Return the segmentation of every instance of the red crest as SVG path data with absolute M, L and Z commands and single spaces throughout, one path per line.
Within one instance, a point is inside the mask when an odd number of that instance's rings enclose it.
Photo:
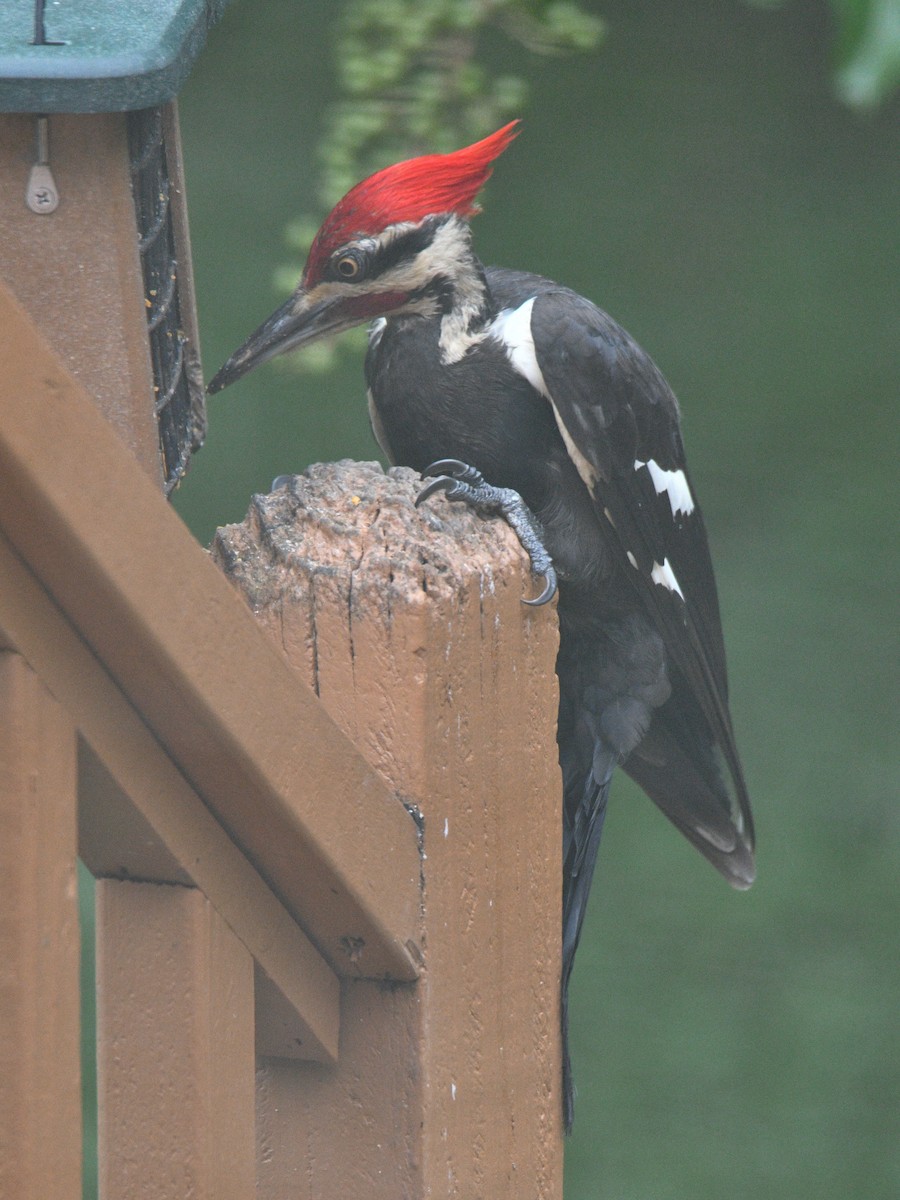
M 418 221 L 429 215 L 453 212 L 468 218 L 476 213 L 475 197 L 491 174 L 491 164 L 517 135 L 517 119 L 478 142 L 448 154 L 425 155 L 389 166 L 355 185 L 333 209 L 318 232 L 311 248 L 304 273 L 304 282 L 317 277 L 328 257 L 339 247 L 357 237 L 377 234 L 392 224 Z

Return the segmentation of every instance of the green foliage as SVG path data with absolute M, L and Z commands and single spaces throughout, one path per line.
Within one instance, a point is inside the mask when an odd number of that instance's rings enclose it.
M 288 227 L 287 242 L 298 258 L 277 271 L 276 281 L 287 293 L 292 290 L 321 219 L 354 183 L 390 163 L 426 152 L 447 152 L 482 137 L 523 110 L 527 95 L 526 81 L 514 74 L 492 76 L 477 60 L 480 34 L 492 27 L 537 55 L 595 51 L 603 38 L 603 22 L 566 0 L 348 0 L 338 21 L 335 46 L 337 74 L 341 96 L 329 112 L 318 151 L 322 174 L 318 190 L 319 214 L 304 214 Z M 333 362 L 333 344 L 315 347 L 287 363 L 288 370 L 326 370 Z M 340 340 L 358 345 L 366 334 L 354 330 Z
M 871 110 L 885 102 L 900 83 L 900 0 L 827 0 L 835 26 L 834 53 L 835 65 L 834 86 L 839 97 L 847 105 L 858 110 Z M 781 8 L 785 0 L 748 0 L 754 6 L 762 8 Z
M 320 151 L 324 170 L 319 200 L 328 209 L 360 178 L 393 161 L 428 151 L 448 151 L 484 135 L 520 110 L 526 100 L 526 82 L 513 74 L 492 78 L 477 61 L 478 36 L 491 25 L 537 54 L 595 50 L 604 32 L 600 20 L 581 11 L 576 4 L 543 0 L 347 0 L 337 33 L 336 46 L 338 78 L 344 96 L 330 115 Z
M 884 102 L 900 82 L 900 0 L 829 0 L 837 25 L 836 52 L 837 62 L 836 85 L 838 93 L 845 103 L 859 109 L 871 109 Z

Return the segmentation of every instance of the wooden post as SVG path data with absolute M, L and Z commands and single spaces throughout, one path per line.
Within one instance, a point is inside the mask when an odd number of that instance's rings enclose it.
M 254 1190 L 254 971 L 252 958 L 200 891 L 182 886 L 102 880 L 97 882 L 98 1082 L 100 1192 L 105 1200 L 173 1200 L 174 1196 L 205 1200 L 246 1200 Z
M 508 528 L 438 499 L 415 511 L 416 475 L 402 469 L 385 476 L 374 463 L 318 467 L 255 504 L 244 524 L 219 531 L 213 552 L 292 664 L 316 689 L 324 705 L 395 791 L 421 815 L 424 972 L 416 985 L 344 978 L 338 1066 L 268 1060 L 258 1079 L 259 1197 L 268 1200 L 296 1194 L 315 1200 L 446 1197 L 461 1200 L 558 1200 L 562 1192 L 559 1017 L 561 788 L 556 754 L 556 622 L 552 608 L 530 609 L 520 601 L 534 589 L 525 557 Z M 345 837 L 365 839 L 366 829 L 346 827 Z
M 14 1200 L 60 1200 L 81 1196 L 81 1132 L 78 909 L 76 867 L 76 733 L 69 718 L 18 653 L 0 649 L 0 1196 Z

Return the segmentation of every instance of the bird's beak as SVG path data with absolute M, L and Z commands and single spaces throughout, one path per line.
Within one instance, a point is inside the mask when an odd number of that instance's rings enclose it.
M 301 290 L 297 292 L 264 322 L 219 370 L 206 388 L 209 393 L 215 393 L 235 382 L 261 364 L 282 353 L 299 348 L 325 336 L 333 335 L 360 322 L 343 310 L 343 298 L 331 298 L 314 302 Z

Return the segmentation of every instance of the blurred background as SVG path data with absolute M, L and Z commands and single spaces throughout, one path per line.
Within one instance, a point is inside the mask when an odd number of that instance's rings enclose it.
M 680 397 L 690 461 L 709 527 L 723 606 L 736 725 L 758 821 L 759 881 L 748 894 L 734 894 L 624 777 L 617 782 L 574 985 L 573 1047 L 578 1093 L 576 1129 L 567 1146 L 566 1200 L 747 1200 L 764 1195 L 802 1200 L 888 1199 L 900 1195 L 897 895 L 900 861 L 897 796 L 896 525 L 900 105 L 890 99 L 868 112 L 853 111 L 835 97 L 833 17 L 820 0 L 751 5 L 733 0 L 605 0 L 580 6 L 603 19 L 606 35 L 595 51 L 540 57 L 493 31 L 479 42 L 479 60 L 490 73 L 527 81 L 523 133 L 498 164 L 476 224 L 476 247 L 486 261 L 545 273 L 590 296 L 623 323 L 654 356 Z M 335 95 L 334 0 L 258 0 L 231 4 L 180 99 L 206 378 L 284 297 L 272 280 L 289 258 L 284 229 L 315 206 L 323 123 Z M 251 494 L 317 460 L 378 457 L 366 418 L 361 355 L 350 353 L 330 373 L 310 376 L 274 363 L 211 401 L 209 439 L 174 500 L 203 543 L 218 525 L 242 519 Z

